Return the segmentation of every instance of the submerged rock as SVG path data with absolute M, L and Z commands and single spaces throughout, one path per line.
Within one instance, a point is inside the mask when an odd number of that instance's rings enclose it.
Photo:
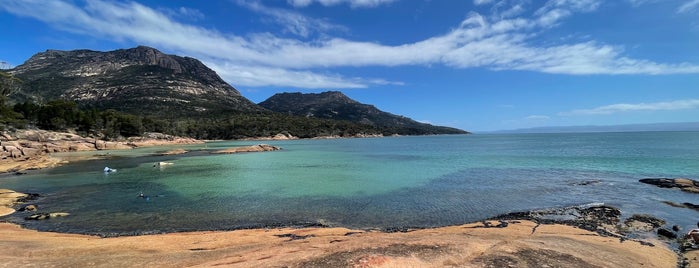
M 61 212 L 55 212 L 53 213 L 36 213 L 31 215 L 27 217 L 25 217 L 25 220 L 43 220 L 51 218 L 62 217 L 68 216 L 70 215 L 69 213 Z
M 50 214 L 48 213 L 36 213 L 24 218 L 26 219 L 24 220 L 44 220 L 50 218 Z
M 188 151 L 183 149 L 174 149 L 158 154 L 161 155 L 165 156 L 170 155 L 178 155 L 188 153 Z
M 160 161 L 162 162 L 158 162 L 153 165 L 153 167 L 163 167 L 173 165 L 175 164 L 171 162 L 164 162 Z

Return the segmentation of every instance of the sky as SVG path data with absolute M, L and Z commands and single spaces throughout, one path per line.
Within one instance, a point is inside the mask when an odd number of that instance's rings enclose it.
M 253 102 L 260 102 L 279 92 L 316 93 L 331 90 L 341 91 L 355 100 L 373 105 L 382 110 L 432 124 L 451 126 L 475 132 L 548 126 L 608 125 L 699 121 L 699 0 L 321 0 L 221 0 L 199 1 L 171 0 L 156 1 L 60 0 L 1 0 L 0 5 L 0 23 L 4 37 L 0 39 L 0 67 L 18 66 L 36 53 L 51 49 L 67 50 L 84 49 L 107 51 L 145 45 L 166 53 L 198 58 Z

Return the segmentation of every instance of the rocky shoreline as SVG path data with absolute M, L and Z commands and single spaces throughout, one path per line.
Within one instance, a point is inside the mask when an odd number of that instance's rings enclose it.
M 86 235 L 51 233 L 22 229 L 7 223 L 0 223 L 0 245 L 12 245 L 12 250 L 0 252 L 0 257 L 11 264 L 22 265 L 28 260 L 37 265 L 50 258 L 51 264 L 71 266 L 98 262 L 106 266 L 136 266 L 152 264 L 182 266 L 196 265 L 211 266 L 222 266 L 357 267 L 404 266 L 437 267 L 449 266 L 486 267 L 636 267 L 696 267 L 699 263 L 697 250 L 685 248 L 676 253 L 669 248 L 668 243 L 682 242 L 682 238 L 670 238 L 660 235 L 639 239 L 637 233 L 653 233 L 664 225 L 664 221 L 649 215 L 635 215 L 622 222 L 619 209 L 601 204 L 587 205 L 510 213 L 479 222 L 464 225 L 422 229 L 404 229 L 391 232 L 371 230 L 355 230 L 327 227 L 319 224 L 309 228 L 270 227 L 248 230 L 178 233 L 102 238 Z M 128 263 L 91 250 L 95 247 L 114 254 L 133 257 Z M 15 199 L 10 206 L 16 208 L 28 206 L 22 202 L 26 195 L 12 192 Z M 39 210 L 28 212 L 27 221 L 33 216 L 52 215 Z M 59 256 L 52 252 L 62 252 L 67 256 Z M 11 192 L 0 189 L 0 194 Z
M 147 133 L 140 137 L 133 137 L 118 141 L 106 141 L 91 137 L 83 137 L 76 134 L 38 130 L 19 130 L 12 132 L 0 132 L 0 173 L 17 172 L 28 170 L 54 167 L 66 163 L 63 160 L 52 156 L 52 153 L 68 152 L 131 149 L 141 147 L 180 144 L 199 144 L 205 142 L 196 139 L 179 137 L 158 133 Z
M 599 203 L 593 203 L 584 205 L 508 213 L 475 223 L 463 225 L 459 228 L 472 229 L 492 229 L 507 232 L 513 227 L 521 229 L 521 225 L 529 225 L 530 236 L 547 229 L 545 226 L 565 226 L 587 232 L 591 235 L 614 240 L 621 244 L 625 243 L 652 248 L 667 248 L 673 244 L 678 257 L 675 265 L 679 267 L 697 267 L 699 263 L 699 250 L 693 249 L 677 226 L 667 229 L 665 221 L 650 215 L 634 215 L 622 221 L 620 209 Z M 27 215 L 24 219 L 28 221 L 49 219 L 70 216 L 68 213 L 42 211 L 30 202 L 42 197 L 38 194 L 24 194 L 5 189 L 0 189 L 0 216 L 8 215 L 16 210 L 21 211 Z M 286 238 L 290 241 L 305 240 L 316 236 L 315 232 L 339 229 L 319 223 L 310 223 L 305 225 L 281 227 L 277 226 L 260 227 L 256 230 L 287 229 L 288 233 L 273 235 L 279 238 Z M 510 253 L 498 253 L 496 259 L 476 259 L 476 264 L 485 261 L 485 267 L 499 266 L 505 262 L 508 267 L 518 267 L 524 262 L 528 262 L 528 258 L 539 258 L 543 256 L 529 256 L 525 257 Z M 386 235 L 402 233 L 435 232 L 456 227 L 452 226 L 422 229 L 400 228 L 393 230 L 348 230 L 345 236 L 378 232 Z M 588 265 L 587 261 L 573 258 L 571 264 L 585 264 L 584 267 L 597 267 Z M 414 254 L 412 246 L 399 250 L 406 254 Z M 312 234 L 298 234 L 297 230 L 306 230 Z M 152 234 L 148 236 L 166 236 L 171 234 Z M 111 238 L 130 237 L 135 236 L 106 236 Z M 222 232 L 241 232 L 240 231 L 219 231 Z M 339 255 L 331 258 L 344 258 Z M 548 257 L 544 256 L 545 260 L 549 262 Z

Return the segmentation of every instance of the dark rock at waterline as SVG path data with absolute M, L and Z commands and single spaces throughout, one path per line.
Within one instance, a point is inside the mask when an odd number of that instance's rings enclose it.
M 658 218 L 651 215 L 643 214 L 634 214 L 629 218 L 624 221 L 624 223 L 628 226 L 629 226 L 635 222 L 638 222 L 648 224 L 653 228 L 658 228 L 666 224 L 665 220 L 661 219 Z
M 31 205 L 27 205 L 19 209 L 18 211 L 36 211 L 38 210 L 38 206 L 37 205 L 29 204 Z
M 687 202 L 682 203 L 678 203 L 670 201 L 661 201 L 664 203 L 673 207 L 683 208 L 687 208 L 699 211 L 699 204 L 695 204 Z
M 597 184 L 601 182 L 601 180 L 595 179 L 593 180 L 588 180 L 576 182 L 572 185 L 579 186 L 585 186 L 590 185 Z
M 666 224 L 666 221 L 650 215 L 644 214 L 635 214 L 630 217 L 624 221 L 624 226 L 620 228 L 625 232 L 635 233 L 638 232 L 651 232 L 660 227 Z
M 664 228 L 660 228 L 657 232 L 658 236 L 663 237 L 670 239 L 675 239 L 677 238 L 677 234 L 674 232 Z
M 32 201 L 37 199 L 42 196 L 41 195 L 37 193 L 27 193 L 25 197 L 21 197 L 17 199 L 17 203 L 25 203 L 29 201 Z
M 639 182 L 654 185 L 661 188 L 678 188 L 682 190 L 682 191 L 694 193 L 699 193 L 699 182 L 691 179 L 683 178 L 648 178 L 639 180 Z
M 537 210 L 526 212 L 515 212 L 497 216 L 492 220 L 529 220 L 545 224 L 562 224 L 574 226 L 583 229 L 595 232 L 601 235 L 619 237 L 616 228 L 620 221 L 621 212 L 619 209 L 601 204 L 590 204 L 588 205 L 560 208 Z

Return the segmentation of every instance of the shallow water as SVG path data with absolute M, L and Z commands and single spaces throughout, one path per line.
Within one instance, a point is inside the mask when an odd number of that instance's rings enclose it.
M 225 155 L 209 155 L 206 151 L 259 142 L 222 142 L 185 146 L 195 152 L 182 156 L 151 156 L 155 152 L 168 150 L 162 147 L 123 151 L 109 151 L 111 159 L 86 161 L 20 176 L 0 176 L 0 187 L 25 192 L 41 193 L 44 197 L 35 202 L 45 212 L 70 212 L 71 216 L 43 221 L 23 221 L 24 212 L 0 219 L 42 230 L 110 235 L 197 230 L 220 230 L 272 226 L 290 226 L 322 223 L 326 225 L 365 228 L 431 227 L 465 223 L 513 211 L 601 202 L 619 207 L 627 214 L 648 213 L 667 219 L 670 223 L 690 227 L 699 219 L 699 212 L 684 208 L 674 208 L 660 201 L 699 203 L 699 196 L 672 189 L 663 189 L 639 183 L 638 179 L 649 177 L 699 177 L 699 132 L 643 132 L 636 133 L 536 134 L 402 137 L 357 139 L 275 141 L 265 142 L 285 148 L 281 151 Z M 168 161 L 175 165 L 155 168 L 153 162 Z M 118 169 L 116 173 L 105 174 L 102 170 L 106 166 Z M 141 192 L 151 198 L 145 199 L 136 197 Z M 587 181 L 600 181 L 585 185 L 578 185 Z

